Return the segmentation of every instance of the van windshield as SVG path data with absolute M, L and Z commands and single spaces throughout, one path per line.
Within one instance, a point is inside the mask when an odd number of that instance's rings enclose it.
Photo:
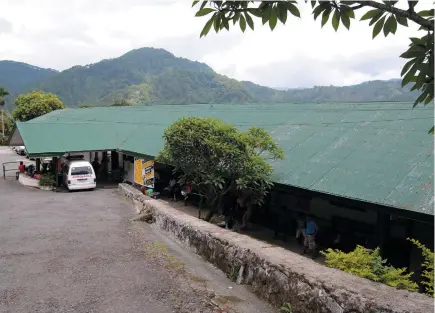
M 85 175 L 92 174 L 92 170 L 90 166 L 85 166 L 81 167 L 73 167 L 71 170 L 71 174 L 72 176 L 81 175 Z

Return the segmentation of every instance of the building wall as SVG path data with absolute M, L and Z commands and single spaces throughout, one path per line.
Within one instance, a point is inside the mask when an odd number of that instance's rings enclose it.
M 314 215 L 326 220 L 330 221 L 333 216 L 336 216 L 368 224 L 374 225 L 377 221 L 377 215 L 375 211 L 371 210 L 358 210 L 335 205 L 331 203 L 327 200 L 315 197 L 310 200 L 310 214 Z
M 327 223 L 331 221 L 333 217 L 339 217 L 349 219 L 366 224 L 375 225 L 377 221 L 377 214 L 374 210 L 364 209 L 354 209 L 348 208 L 343 205 L 338 206 L 328 200 L 317 197 L 311 197 L 311 199 L 301 200 L 307 203 L 306 207 L 299 208 L 305 213 L 312 215 L 322 220 Z M 277 207 L 284 206 L 289 210 L 297 210 L 297 203 L 302 198 L 293 194 L 280 191 L 272 191 L 270 206 L 277 208 Z

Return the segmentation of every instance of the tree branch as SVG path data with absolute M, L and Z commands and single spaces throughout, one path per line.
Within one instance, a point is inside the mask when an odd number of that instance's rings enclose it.
M 412 10 L 407 10 L 399 9 L 390 5 L 385 5 L 385 4 L 374 1 L 358 1 L 359 4 L 364 6 L 368 6 L 392 13 L 396 15 L 404 17 L 416 23 L 421 26 L 433 31 L 434 29 L 434 24 L 430 21 L 420 16 Z

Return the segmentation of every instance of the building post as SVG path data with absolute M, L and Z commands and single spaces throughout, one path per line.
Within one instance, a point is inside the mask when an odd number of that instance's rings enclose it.
M 58 159 L 57 157 L 53 157 L 52 159 L 53 165 L 53 170 L 55 178 L 56 186 L 57 187 L 59 187 L 58 178 Z
M 41 171 L 41 160 L 40 158 L 36 158 L 36 171 L 39 172 Z

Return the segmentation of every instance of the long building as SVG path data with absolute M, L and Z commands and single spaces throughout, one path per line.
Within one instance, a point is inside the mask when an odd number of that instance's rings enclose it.
M 285 151 L 285 159 L 273 162 L 275 187 L 268 202 L 270 210 L 283 205 L 292 210 L 301 198 L 305 201 L 304 210 L 330 224 L 346 225 L 356 232 L 373 234 L 387 257 L 414 268 L 418 262 L 417 251 L 405 242 L 407 237 L 413 237 L 433 248 L 434 212 L 434 138 L 426 132 L 433 126 L 433 106 L 412 108 L 412 103 L 397 103 L 325 104 L 232 105 L 228 104 L 200 105 L 163 105 L 120 107 L 106 107 L 58 110 L 24 123 L 17 123 L 9 145 L 24 145 L 30 157 L 57 157 L 67 153 L 94 151 L 110 151 L 141 158 L 152 158 L 163 148 L 163 130 L 179 118 L 194 116 L 219 118 L 243 130 L 255 125 L 266 129 Z M 133 165 L 129 161 L 125 166 L 126 175 L 132 179 Z

